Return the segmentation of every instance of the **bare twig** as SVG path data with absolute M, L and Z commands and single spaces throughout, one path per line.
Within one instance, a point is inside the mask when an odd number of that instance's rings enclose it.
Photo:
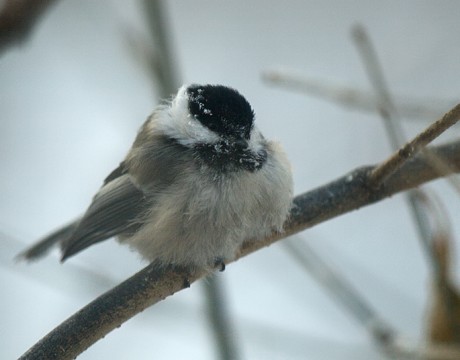
M 436 305 L 437 323 L 438 328 L 447 329 L 446 334 L 450 334 L 450 344 L 455 344 L 458 339 L 458 323 L 452 320 L 460 314 L 460 298 L 446 278 L 444 271 L 444 259 L 437 254 L 435 246 L 436 242 L 443 240 L 448 241 L 447 233 L 443 234 L 435 232 L 428 225 L 430 218 L 425 216 L 423 209 L 431 209 L 430 215 L 434 222 L 437 218 L 432 211 L 434 200 L 422 190 L 411 190 L 407 196 L 412 212 L 415 218 L 424 249 L 430 261 L 435 282 Z M 353 30 L 354 38 L 358 46 L 369 77 L 380 100 L 380 112 L 383 118 L 392 143 L 394 147 L 400 146 L 404 138 L 399 117 L 387 86 L 373 46 L 364 28 L 357 25 Z M 460 116 L 460 104 L 459 104 L 404 146 L 394 155 L 371 173 L 370 177 L 374 182 L 374 186 L 381 186 L 387 177 L 399 167 L 408 158 L 421 149 L 458 121 Z M 423 149 L 422 153 L 435 170 L 441 173 L 449 172 L 449 165 L 435 155 L 431 155 L 429 149 Z M 440 228 L 442 223 L 435 224 Z M 456 181 L 450 181 L 456 186 Z
M 441 118 L 418 135 L 411 141 L 402 146 L 405 142 L 404 133 L 401 126 L 401 120 L 397 109 L 388 89 L 376 52 L 366 31 L 361 25 L 355 25 L 352 30 L 353 37 L 362 57 L 369 78 L 378 98 L 378 106 L 377 108 L 382 116 L 393 148 L 398 150 L 394 155 L 375 169 L 371 175 L 371 179 L 375 182 L 375 186 L 380 186 L 390 174 L 400 167 L 402 163 L 415 154 L 449 128 L 460 120 L 460 103 L 454 107 Z
M 333 83 L 323 79 L 314 79 L 293 71 L 284 69 L 271 69 L 262 72 L 262 79 L 269 84 L 284 88 L 290 90 L 304 93 L 309 95 L 336 103 L 345 107 L 363 111 L 374 112 L 379 105 L 378 100 L 374 95 L 370 94 L 366 91 Z M 446 108 L 452 107 L 452 102 L 438 99 L 405 99 L 401 100 L 398 96 L 396 106 L 399 112 L 405 117 L 417 120 L 421 118 L 431 119 L 437 117 L 444 112 Z
M 231 324 L 231 319 L 229 315 L 228 309 L 226 309 L 227 301 L 222 287 L 223 285 L 219 278 L 211 276 L 203 283 L 206 296 L 209 319 L 213 335 L 216 339 L 217 348 L 219 353 L 219 359 L 226 360 L 232 360 L 239 359 L 238 348 L 236 344 L 235 333 Z
M 156 55 L 156 51 L 149 36 L 143 34 L 127 26 L 123 31 L 123 35 L 128 48 L 128 52 L 140 66 L 147 76 L 154 80 L 154 89 L 159 92 L 159 98 L 161 98 L 162 91 L 158 86 L 158 82 L 157 80 L 161 73 L 161 69 L 158 57 Z M 169 95 L 169 93 L 167 93 L 164 98 L 166 99 Z
M 390 159 L 382 164 L 380 168 L 375 169 L 371 176 L 374 180 L 373 186 L 378 186 L 382 185 L 386 177 L 414 154 L 452 125 L 457 122 L 460 110 L 460 105 L 458 105 L 408 143 L 402 146 L 405 140 L 399 114 L 395 106 L 378 60 L 377 54 L 371 41 L 365 29 L 360 25 L 356 25 L 352 30 L 352 34 L 361 56 L 369 78 L 379 99 L 379 105 L 378 109 L 384 122 L 391 144 L 394 149 L 401 148 Z M 415 189 L 408 192 L 406 196 L 408 203 L 417 226 L 422 246 L 436 278 L 439 270 L 439 266 L 437 258 L 433 254 L 431 234 L 426 222 L 426 215 L 419 201 L 420 197 L 425 195 L 421 189 Z M 443 171 L 449 171 L 449 165 L 443 166 Z M 440 163 L 444 163 L 435 156 L 427 159 L 427 161 L 435 157 Z M 424 153 L 430 152 L 425 149 Z M 435 165 L 434 169 L 440 168 Z M 425 196 L 427 200 L 430 197 Z
M 406 161 L 415 154 L 441 134 L 460 120 L 460 104 L 458 104 L 440 119 L 431 125 L 418 135 L 414 139 L 407 143 L 390 157 L 390 158 L 374 169 L 370 175 L 371 180 L 375 185 L 373 186 L 379 186 Z M 443 167 L 441 174 L 443 173 L 450 172 L 448 168 Z M 434 154 L 432 156 L 436 158 Z
M 198 273 L 190 274 L 185 270 L 175 269 L 159 270 L 155 265 L 151 264 L 115 288 L 95 300 L 53 330 L 23 355 L 20 359 L 35 359 L 39 358 L 56 359 L 72 359 L 108 333 L 139 312 L 184 288 L 184 279 L 188 278 L 191 283 L 208 273 Z M 388 179 L 384 188 L 374 189 L 369 185 L 368 176 L 373 167 L 360 168 L 326 185 L 295 197 L 290 217 L 285 225 L 285 232 L 273 234 L 265 239 L 245 242 L 240 250 L 237 259 L 256 251 L 290 235 L 342 214 L 376 202 L 402 191 L 418 186 L 439 176 L 423 157 L 417 156 L 408 161 Z M 455 171 L 460 172 L 460 141 L 432 149 L 444 160 L 455 166 Z
M 168 26 L 166 25 L 167 17 L 164 8 L 165 4 L 160 0 L 144 0 L 143 3 L 146 14 L 147 21 L 154 44 L 154 50 L 153 54 L 154 58 L 149 61 L 152 67 L 152 74 L 156 75 L 161 98 L 168 98 L 175 92 L 180 85 L 179 80 L 178 68 L 175 64 L 175 57 L 173 56 L 172 45 L 173 42 L 168 31 Z
M 0 9 L 0 54 L 10 46 L 16 43 L 20 43 L 24 41 L 28 38 L 39 19 L 52 4 L 56 2 L 56 0 L 5 0 Z
M 358 24 L 352 28 L 352 35 L 358 48 L 360 54 L 369 79 L 375 91 L 378 101 L 377 109 L 384 120 L 384 124 L 393 149 L 397 149 L 405 143 L 405 138 L 401 123 L 401 118 L 389 91 L 374 47 L 364 27 Z
M 384 353 L 388 354 L 392 358 L 404 359 L 445 360 L 451 360 L 460 358 L 460 347 L 456 346 L 438 346 L 433 344 L 420 348 L 406 341 L 393 329 L 381 319 L 377 313 L 353 287 L 331 268 L 319 258 L 311 248 L 304 242 L 292 238 L 283 242 L 290 254 L 319 282 L 346 308 L 353 317 L 363 325 L 377 343 Z M 441 301 L 437 301 L 436 315 L 437 324 L 442 320 L 446 321 L 451 320 L 458 322 L 460 318 L 450 319 L 445 319 L 445 315 L 443 312 L 445 304 Z M 459 333 L 457 328 L 453 327 L 448 329 L 451 337 Z M 445 334 L 445 328 L 442 327 L 443 334 Z M 441 323 L 444 327 L 446 323 Z M 451 330 L 456 328 L 456 332 Z
M 381 67 L 378 60 L 377 54 L 369 37 L 365 30 L 361 25 L 357 25 L 352 29 L 352 33 L 358 47 L 371 82 L 375 90 L 379 103 L 377 107 L 381 115 L 384 120 L 390 140 L 394 149 L 400 148 L 405 141 L 401 124 L 401 119 L 393 98 L 385 81 Z M 423 132 L 415 139 L 401 148 L 394 158 L 390 160 L 388 164 L 383 164 L 381 169 L 377 169 L 373 175 L 377 178 L 384 175 L 386 165 L 391 172 L 391 166 L 398 166 L 398 161 L 404 161 L 404 157 L 409 157 L 412 153 L 421 149 L 432 165 L 436 169 L 442 173 L 449 172 L 448 168 L 450 164 L 445 164 L 442 160 L 431 154 L 424 147 L 448 128 L 454 125 L 459 120 L 460 112 L 460 103 L 446 114 L 436 123 L 435 123 Z M 453 178 L 448 178 L 449 182 L 457 191 L 460 195 L 460 182 Z M 381 178 L 379 182 L 383 182 L 385 178 Z
M 421 151 L 423 155 L 435 170 L 442 176 L 445 174 L 453 173 L 450 168 L 450 164 L 446 163 L 439 158 L 433 153 L 429 151 L 424 147 Z M 453 176 L 448 176 L 444 179 L 446 179 L 454 190 L 460 195 L 460 181 L 458 177 Z
M 396 337 L 396 333 L 379 317 L 377 313 L 359 293 L 341 275 L 336 272 L 329 266 L 308 246 L 306 242 L 291 238 L 283 242 L 283 244 L 293 258 L 317 280 L 340 304 L 344 306 L 353 317 L 365 327 L 375 341 L 383 346 L 392 341 Z
M 337 216 L 383 199 L 396 193 L 414 188 L 432 180 L 439 178 L 439 174 L 420 155 L 409 160 L 399 169 L 387 179 L 385 187 L 376 189 L 371 186 L 368 178 L 369 174 L 375 167 L 363 167 L 349 173 L 335 181 L 317 189 L 298 196 L 293 200 L 293 207 L 290 218 L 283 234 L 276 235 L 257 242 L 247 242 L 242 245 L 240 257 L 251 253 L 264 246 L 268 246 L 279 239 L 306 229 Z M 460 173 L 460 140 L 442 146 L 430 148 L 441 158 L 452 165 L 452 170 Z

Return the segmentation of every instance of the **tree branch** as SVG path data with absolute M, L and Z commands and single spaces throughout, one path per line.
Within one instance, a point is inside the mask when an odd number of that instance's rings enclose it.
M 375 168 L 369 176 L 376 186 L 380 186 L 394 171 L 403 164 L 406 159 L 412 156 L 450 127 L 452 126 L 460 120 L 460 104 L 458 104 L 440 119 L 431 125 L 418 135 L 414 139 L 407 143 L 395 153 L 387 160 Z M 444 169 L 443 172 L 448 171 Z
M 327 101 L 354 110 L 370 112 L 374 113 L 379 105 L 378 99 L 367 91 L 331 82 L 325 79 L 319 79 L 308 77 L 301 73 L 288 69 L 277 68 L 266 70 L 262 72 L 262 80 L 270 85 L 301 93 Z M 436 118 L 455 102 L 432 98 L 410 98 L 397 96 L 396 106 L 400 114 L 409 120 L 416 120 Z
M 27 39 L 40 17 L 56 0 L 6 0 L 0 10 L 0 54 L 10 46 L 16 43 L 20 43 Z
M 191 283 L 209 274 L 205 272 L 198 272 L 190 274 L 184 269 L 159 269 L 152 263 L 142 270 L 113 289 L 100 296 L 53 330 L 24 354 L 20 359 L 35 359 L 39 358 L 56 359 L 72 359 L 127 320 L 148 307 L 188 286 L 186 279 Z M 284 234 L 277 233 L 262 240 L 245 242 L 238 255 L 238 259 L 273 243 L 278 240 L 335 217 L 374 203 L 402 191 L 410 189 L 432 180 L 439 178 L 439 174 L 421 155 L 409 160 L 387 179 L 384 186 L 377 189 L 373 188 L 369 179 L 369 174 L 375 167 L 370 166 L 359 168 L 330 183 L 295 197 L 293 201 L 294 205 L 290 217 L 286 223 Z M 456 173 L 460 172 L 460 140 L 452 143 L 432 148 L 436 155 L 452 165 L 451 170 Z
M 423 156 L 419 155 L 409 160 L 393 174 L 389 177 L 383 186 L 377 189 L 373 188 L 372 183 L 369 179 L 369 174 L 376 166 L 361 167 L 330 183 L 295 197 L 293 201 L 294 205 L 291 215 L 285 226 L 285 232 L 281 234 L 274 234 L 270 237 L 256 242 L 247 242 L 243 244 L 240 256 L 244 256 L 287 236 L 294 234 L 335 217 L 371 204 L 400 192 L 411 189 L 440 177 L 439 173 L 427 162 Z M 460 140 L 445 145 L 431 148 L 435 154 L 451 165 L 450 170 L 456 173 L 460 172 Z

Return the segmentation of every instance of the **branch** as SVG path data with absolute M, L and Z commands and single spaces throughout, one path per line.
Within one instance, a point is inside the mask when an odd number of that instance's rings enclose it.
M 283 242 L 284 247 L 297 262 L 334 298 L 367 330 L 370 335 L 379 345 L 384 346 L 395 341 L 397 335 L 395 331 L 381 319 L 377 312 L 355 288 L 339 273 L 321 259 L 305 241 L 300 241 L 294 236 Z
M 222 278 L 218 278 L 213 276 L 202 283 L 206 295 L 207 309 L 208 318 L 209 316 L 210 329 L 216 341 L 216 347 L 218 351 L 218 359 L 227 360 L 236 360 L 240 358 L 239 352 L 238 348 L 231 316 L 227 308 L 227 299 L 223 288 Z
M 315 79 L 289 69 L 269 69 L 262 72 L 262 80 L 270 85 L 305 94 L 358 111 L 375 112 L 379 105 L 378 99 L 367 91 L 339 84 L 323 79 Z M 451 107 L 455 102 L 431 98 L 410 98 L 398 96 L 396 104 L 399 113 L 406 118 L 413 120 L 421 120 L 420 118 L 432 119 L 443 113 L 445 109 Z
M 0 53 L 6 50 L 6 48 L 16 43 L 20 43 L 27 39 L 40 17 L 56 0 L 8 0 L 2 3 L 4 4 L 0 10 Z
M 414 188 L 440 177 L 439 173 L 420 155 L 408 161 L 392 175 L 388 178 L 385 184 L 378 189 L 374 189 L 368 175 L 376 166 L 362 167 L 355 170 L 330 183 L 316 189 L 297 196 L 293 199 L 294 206 L 290 217 L 285 226 L 285 232 L 281 234 L 274 234 L 270 237 L 256 242 L 247 242 L 243 244 L 240 256 L 244 256 L 272 243 L 280 239 L 299 232 L 335 217 L 374 203 L 397 193 Z M 445 145 L 431 148 L 436 155 L 452 165 L 449 169 L 453 172 L 444 175 L 460 172 L 460 140 Z
M 377 186 L 383 183 L 388 176 L 404 163 L 406 159 L 412 156 L 450 127 L 460 120 L 460 104 L 457 105 L 440 119 L 431 125 L 417 136 L 411 141 L 407 143 L 387 160 L 373 170 L 370 176 L 372 180 Z
M 401 145 L 405 142 L 399 114 L 395 105 L 384 77 L 382 69 L 379 63 L 377 55 L 372 43 L 364 27 L 360 25 L 355 25 L 352 30 L 353 37 L 362 57 L 367 73 L 375 91 L 379 102 L 378 109 L 383 119 L 390 139 L 394 149 L 399 149 L 396 153 L 372 172 L 371 177 L 377 186 L 384 182 L 386 178 L 402 164 L 407 159 L 423 148 L 450 127 L 457 123 L 460 118 L 460 104 L 457 105 L 443 116 L 443 117 L 434 123 L 401 148 Z M 436 156 L 433 156 L 433 162 L 436 163 Z M 440 171 L 444 171 L 444 166 Z
M 113 289 L 100 296 L 53 330 L 24 354 L 20 359 L 34 359 L 38 358 L 57 359 L 72 359 L 85 350 L 94 343 L 135 315 L 148 307 L 185 288 L 188 284 L 185 278 L 191 283 L 209 274 L 205 272 L 190 274 L 185 269 L 171 269 L 161 270 L 151 264 Z M 440 176 L 421 155 L 409 160 L 387 179 L 385 185 L 375 190 L 371 185 L 368 174 L 375 168 L 371 166 L 359 168 L 330 183 L 295 197 L 293 201 L 293 209 L 285 227 L 285 233 L 276 233 L 262 240 L 245 242 L 235 260 L 245 256 L 288 236 L 335 217 L 371 204 L 401 192 L 438 178 Z M 460 173 L 460 140 L 452 143 L 432 148 L 436 155 L 452 165 L 451 170 Z
M 157 87 L 160 94 L 160 98 L 166 99 L 176 92 L 180 85 L 178 72 L 178 66 L 175 66 L 175 57 L 173 54 L 171 37 L 168 31 L 167 20 L 167 14 L 165 10 L 165 2 L 158 0 L 143 0 L 143 8 L 147 17 L 147 22 L 154 44 L 154 48 L 153 57 L 147 58 L 152 75 L 153 73 L 157 81 Z
M 401 148 L 405 138 L 401 122 L 401 118 L 385 79 L 382 67 L 375 48 L 365 28 L 357 23 L 352 29 L 352 35 L 360 54 L 368 76 L 379 101 L 378 109 L 385 126 L 389 139 L 394 149 L 399 149 L 395 154 L 373 171 L 370 176 L 373 180 L 375 186 L 380 186 L 391 173 L 404 163 L 406 158 L 421 150 L 433 168 L 441 174 L 445 171 L 449 172 L 449 166 L 424 147 L 448 128 L 457 122 L 460 114 L 460 104 L 455 107 L 411 141 Z M 422 202 L 422 197 L 427 202 L 433 203 L 433 199 L 423 189 L 415 189 L 408 192 L 406 197 L 420 237 L 420 242 L 432 268 L 435 278 L 439 279 L 438 273 L 440 268 L 439 262 L 433 251 L 433 234 L 428 224 L 433 215 L 426 212 L 427 208 Z M 460 189 L 454 178 L 448 178 L 449 181 L 456 189 Z

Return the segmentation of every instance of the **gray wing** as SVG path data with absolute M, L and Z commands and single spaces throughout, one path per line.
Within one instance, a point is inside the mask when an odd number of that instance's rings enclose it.
M 80 221 L 71 236 L 62 243 L 62 261 L 84 249 L 96 243 L 120 234 L 126 234 L 134 231 L 139 227 L 143 213 L 148 209 L 148 202 L 143 192 L 134 185 L 127 174 L 120 173 L 120 176 L 108 180 L 105 184 L 95 196 L 90 206 Z

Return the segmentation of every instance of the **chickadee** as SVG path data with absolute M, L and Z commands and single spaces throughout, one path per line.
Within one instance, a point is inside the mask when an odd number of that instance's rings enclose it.
M 265 139 L 254 124 L 254 112 L 245 98 L 234 89 L 219 85 L 192 85 L 181 87 L 171 102 L 158 107 L 142 126 L 126 158 L 105 180 L 83 217 L 48 236 L 22 254 L 27 260 L 42 256 L 54 243 L 60 243 L 63 261 L 91 245 L 115 236 L 123 243 L 138 251 L 146 260 L 163 265 L 183 266 L 189 268 L 213 268 L 233 259 L 244 240 L 262 238 L 274 231 L 281 231 L 290 209 L 293 189 L 290 165 L 279 144 Z

